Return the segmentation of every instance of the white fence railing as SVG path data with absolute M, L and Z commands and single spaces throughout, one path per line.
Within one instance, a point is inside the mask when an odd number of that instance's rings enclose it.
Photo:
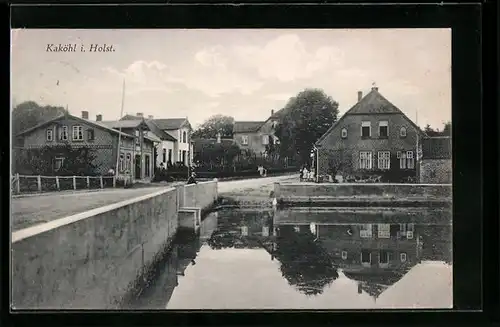
M 53 176 L 31 175 L 22 175 L 16 174 L 12 177 L 11 182 L 12 190 L 13 194 L 18 194 L 36 192 L 43 192 L 67 190 L 94 189 L 100 189 L 108 187 L 116 187 L 118 181 L 123 181 L 123 179 L 112 176 Z

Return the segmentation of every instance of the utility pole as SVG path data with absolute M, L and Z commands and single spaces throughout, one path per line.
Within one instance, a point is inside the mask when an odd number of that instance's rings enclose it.
M 119 170 L 118 168 L 120 156 L 121 137 L 122 131 L 121 125 L 120 124 L 119 131 L 118 141 L 117 156 L 115 170 L 115 176 L 117 179 Z M 121 119 L 123 115 L 124 106 L 125 90 L 125 79 L 123 80 L 122 93 L 122 99 L 121 104 L 120 119 Z

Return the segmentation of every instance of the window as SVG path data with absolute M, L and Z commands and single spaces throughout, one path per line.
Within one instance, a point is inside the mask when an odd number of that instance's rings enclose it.
M 400 169 L 406 169 L 406 152 L 399 152 L 398 150 L 398 157 L 400 164 Z
M 145 155 L 145 177 L 150 177 L 150 168 L 151 170 L 150 163 L 150 157 L 149 155 Z
M 182 141 L 183 143 L 187 143 L 187 134 L 185 130 L 182 135 Z
M 378 224 L 378 238 L 390 238 L 390 224 Z
M 341 131 L 341 136 L 343 139 L 347 138 L 347 129 L 345 128 L 344 127 Z
M 388 121 L 380 121 L 379 124 L 379 138 L 388 138 Z
M 262 144 L 264 145 L 268 145 L 269 143 L 269 137 L 267 135 L 263 135 L 262 138 Z
M 46 132 L 46 140 L 49 141 L 53 141 L 53 129 L 51 128 L 49 129 L 47 129 Z
M 241 226 L 241 232 L 243 236 L 248 236 L 248 227 L 246 226 Z
M 82 126 L 78 125 L 74 125 L 72 131 L 72 139 L 75 140 L 83 140 L 83 130 Z
M 248 145 L 248 136 L 244 135 L 242 137 L 242 144 L 244 145 Z
M 87 132 L 87 139 L 91 141 L 94 140 L 94 130 L 92 129 L 88 129 Z
M 184 164 L 188 164 L 186 162 L 186 152 L 184 149 L 182 152 L 182 161 Z
M 68 134 L 68 126 L 62 126 L 60 130 L 59 139 L 63 141 L 67 141 L 69 137 Z
M 406 152 L 407 164 L 407 168 L 410 169 L 414 169 L 415 167 L 415 163 L 413 153 L 413 151 L 408 151 Z
M 166 161 L 167 153 L 167 149 L 163 149 L 162 158 L 162 162 L 165 163 Z
M 122 152 L 120 153 L 119 162 L 119 172 L 123 172 L 125 169 L 124 153 Z
M 407 131 L 406 127 L 401 127 L 400 130 L 400 137 L 404 138 L 405 137 L 407 136 Z
M 132 166 L 131 159 L 131 155 L 132 154 L 128 153 L 126 155 L 126 168 L 127 170 L 131 170 L 131 164 Z
M 276 128 L 278 123 L 276 122 L 278 121 L 273 121 L 272 124 L 272 128 L 275 129 Z
M 360 169 L 372 169 L 372 152 L 370 151 L 366 151 L 368 152 L 360 152 L 360 161 L 359 166 L 360 164 Z
M 294 225 L 294 231 L 298 233 L 299 231 L 300 233 L 300 226 L 296 225 L 295 227 Z
M 403 252 L 404 253 L 400 253 L 400 261 L 402 262 L 406 262 L 407 260 L 407 254 Z
M 383 169 L 385 170 L 390 169 L 390 152 L 388 151 L 381 151 L 379 152 L 378 153 L 378 167 L 379 169 Z
M 369 250 L 362 250 L 361 253 L 361 261 L 362 265 L 369 266 L 371 263 L 371 252 L 370 254 Z
M 60 170 L 63 166 L 64 161 L 64 157 L 55 157 L 54 160 L 54 171 L 56 172 Z
M 136 145 L 140 145 L 140 134 L 139 130 L 135 130 L 135 141 Z
M 414 235 L 414 225 L 413 223 L 409 223 L 407 226 L 407 231 L 406 233 L 407 239 L 413 239 Z
M 383 267 L 385 266 L 386 268 L 391 260 L 391 252 L 386 250 L 380 250 L 379 253 L 379 266 Z
M 311 222 L 310 225 L 309 224 L 311 234 L 316 235 L 317 233 L 317 227 L 315 223 L 313 222 Z
M 168 152 L 168 161 L 171 162 L 172 162 L 172 149 L 169 149 Z
M 367 138 L 371 137 L 371 123 L 369 122 L 363 121 L 362 124 L 361 133 L 361 137 L 363 138 Z
M 341 255 L 342 260 L 346 260 L 347 258 L 347 251 L 343 251 L 342 250 Z
M 181 161 L 182 152 L 183 151 L 179 150 L 179 154 L 178 159 L 177 161 Z
M 268 237 L 269 235 L 269 227 L 267 226 L 262 226 L 262 236 L 264 237 Z
M 360 228 L 360 237 L 363 238 L 372 238 L 372 224 L 362 224 Z

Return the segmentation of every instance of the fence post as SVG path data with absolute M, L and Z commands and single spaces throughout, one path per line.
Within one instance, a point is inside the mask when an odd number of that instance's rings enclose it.
M 76 190 L 76 176 L 73 176 L 73 189 Z
M 113 188 L 117 187 L 116 186 L 116 176 L 113 176 Z
M 20 193 L 20 177 L 19 173 L 16 173 L 16 190 L 19 195 Z
M 60 190 L 60 186 L 59 177 L 58 176 L 54 177 L 56 178 L 56 184 L 57 190 Z
M 90 188 L 90 179 L 88 175 L 86 179 L 87 183 L 87 188 Z
M 104 188 L 102 174 L 100 177 L 100 186 L 102 190 Z
M 41 181 L 41 177 L 39 174 L 37 177 L 38 191 L 41 192 L 42 192 Z

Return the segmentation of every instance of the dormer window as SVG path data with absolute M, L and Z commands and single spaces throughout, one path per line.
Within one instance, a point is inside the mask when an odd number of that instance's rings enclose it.
M 406 127 L 401 127 L 400 132 L 400 137 L 404 137 L 403 138 L 407 136 L 407 131 Z
M 364 138 L 370 138 L 371 136 L 371 122 L 367 121 L 363 121 L 362 123 L 361 132 L 361 137 Z
M 347 138 L 347 130 L 346 128 L 342 128 L 341 132 L 341 136 L 343 139 Z
M 242 137 L 242 144 L 244 145 L 248 145 L 248 136 L 244 135 Z
M 380 121 L 379 124 L 379 138 L 388 138 L 388 121 Z

